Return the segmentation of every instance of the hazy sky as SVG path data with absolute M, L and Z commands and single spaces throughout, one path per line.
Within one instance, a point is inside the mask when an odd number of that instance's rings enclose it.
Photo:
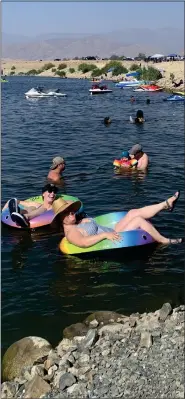
M 29 36 L 33 36 L 44 33 L 100 33 L 109 32 L 126 28 L 151 28 L 178 27 L 184 30 L 184 3 L 175 1 L 173 2 L 83 2 L 36 2 L 18 2 L 14 1 L 10 2 L 3 1 L 2 6 L 2 31 L 5 33 Z

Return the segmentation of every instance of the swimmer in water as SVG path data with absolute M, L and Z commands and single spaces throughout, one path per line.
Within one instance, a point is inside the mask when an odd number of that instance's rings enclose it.
M 104 120 L 104 124 L 107 125 L 111 124 L 112 121 L 111 121 L 110 117 L 105 117 Z
M 51 167 L 47 177 L 48 180 L 53 182 L 56 183 L 60 182 L 62 177 L 62 173 L 64 172 L 66 163 L 63 157 L 58 156 L 54 158 L 53 158 Z

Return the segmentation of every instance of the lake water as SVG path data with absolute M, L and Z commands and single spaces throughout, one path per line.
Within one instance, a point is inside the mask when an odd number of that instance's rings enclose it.
M 62 192 L 79 197 L 85 205 L 85 210 L 92 216 L 113 211 L 125 210 L 162 201 L 177 190 L 181 189 L 181 196 L 173 213 L 163 212 L 153 219 L 155 226 L 164 234 L 173 238 L 184 236 L 184 104 L 179 103 L 162 102 L 167 93 L 133 93 L 131 89 L 120 90 L 111 83 L 107 85 L 113 88 L 113 93 L 100 96 L 89 96 L 90 81 L 84 80 L 30 77 L 11 77 L 8 83 L 2 84 L 2 204 L 13 196 L 23 199 L 39 194 L 53 157 L 59 155 L 64 157 L 67 164 Z M 2 352 L 15 341 L 25 336 L 34 335 L 44 337 L 55 345 L 61 338 L 63 329 L 70 324 L 81 321 L 90 313 L 99 310 L 112 310 L 127 314 L 136 311 L 141 312 L 158 309 L 165 301 L 182 302 L 184 278 L 184 250 L 183 245 L 163 247 L 158 247 L 148 255 L 135 258 L 125 257 L 123 252 L 121 259 L 106 260 L 102 259 L 81 260 L 76 257 L 67 257 L 59 252 L 58 247 L 61 235 L 38 237 L 2 227 Z M 127 149 L 137 142 L 141 143 L 150 158 L 150 166 L 147 174 L 133 173 L 116 174 L 113 169 L 112 161 L 121 155 L 122 150 Z M 25 100 L 24 92 L 38 85 L 48 88 L 60 88 L 62 92 L 67 93 L 67 98 L 53 99 Z M 134 116 L 137 109 L 143 109 L 146 121 L 142 127 L 128 123 L 130 115 Z M 112 124 L 108 127 L 104 126 L 103 120 L 106 115 L 112 117 Z M 131 105 L 129 98 L 134 94 L 137 102 Z M 146 98 L 151 98 L 151 105 L 146 105 Z

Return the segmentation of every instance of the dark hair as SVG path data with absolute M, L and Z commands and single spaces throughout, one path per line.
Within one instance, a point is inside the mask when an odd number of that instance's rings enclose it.
M 104 124 L 109 124 L 111 122 L 110 117 L 105 117 L 104 120 Z
M 143 111 L 142 110 L 138 110 L 136 114 L 136 118 L 143 118 L 144 116 Z
M 147 99 L 146 102 L 146 104 L 150 104 L 150 99 Z
M 53 189 L 54 189 L 55 193 L 59 192 L 58 191 L 58 188 L 53 184 L 49 184 L 49 183 L 45 185 L 42 189 L 42 194 L 47 191 Z

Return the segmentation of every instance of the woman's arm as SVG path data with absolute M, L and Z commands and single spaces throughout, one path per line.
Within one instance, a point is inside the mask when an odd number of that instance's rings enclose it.
M 66 233 L 66 237 L 71 244 L 84 248 L 86 248 L 92 246 L 101 241 L 107 238 L 108 239 L 112 241 L 118 241 L 120 238 L 119 234 L 116 232 L 105 232 L 95 235 L 87 236 L 83 236 L 83 234 L 75 228 L 70 231 Z

